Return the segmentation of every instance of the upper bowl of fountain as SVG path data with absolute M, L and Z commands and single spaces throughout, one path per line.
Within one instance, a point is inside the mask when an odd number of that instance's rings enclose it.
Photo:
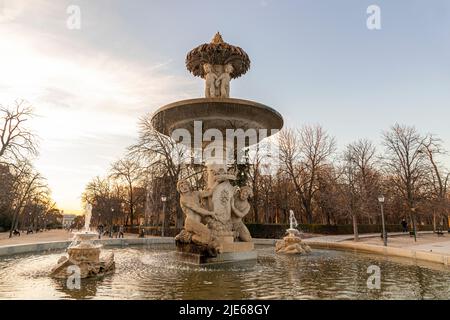
M 294 236 L 299 237 L 300 235 L 300 231 L 298 229 L 292 228 L 290 228 L 286 230 L 288 234 Z
M 196 134 L 195 121 L 201 121 L 201 126 L 198 133 L 202 134 L 209 129 L 218 129 L 225 138 L 227 129 L 241 129 L 245 131 L 249 129 L 256 130 L 256 135 L 261 128 L 267 130 L 266 134 L 269 136 L 274 133 L 270 130 L 280 130 L 283 126 L 283 118 L 277 111 L 263 104 L 247 100 L 231 98 L 199 98 L 175 102 L 162 107 L 154 113 L 152 120 L 152 124 L 156 130 L 170 137 L 175 129 L 183 129 L 188 131 L 193 139 Z

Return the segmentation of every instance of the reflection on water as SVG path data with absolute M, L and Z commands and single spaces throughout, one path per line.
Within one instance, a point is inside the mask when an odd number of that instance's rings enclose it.
M 0 259 L 0 299 L 450 299 L 450 270 L 432 268 L 408 263 L 388 260 L 377 256 L 350 252 L 327 250 L 315 250 L 311 255 L 293 256 L 275 255 L 273 247 L 258 247 L 258 262 L 206 267 L 184 265 L 177 262 L 172 246 L 113 248 L 104 251 L 114 251 L 116 263 L 116 273 L 97 279 L 81 279 L 81 289 L 69 290 L 65 281 L 49 278 L 48 273 L 61 255 L 61 252 L 36 255 L 24 255 L 4 258 Z M 366 283 L 369 275 L 366 270 L 371 264 L 381 267 L 381 290 L 368 290 Z

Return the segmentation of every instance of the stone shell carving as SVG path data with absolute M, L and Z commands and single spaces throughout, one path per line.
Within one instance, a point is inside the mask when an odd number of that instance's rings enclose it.
M 186 59 L 186 67 L 194 76 L 198 76 L 205 79 L 205 71 L 203 67 L 204 64 L 219 65 L 223 66 L 228 64 L 232 64 L 233 70 L 230 75 L 233 79 L 241 76 L 247 72 L 250 68 L 250 59 L 247 53 L 242 48 L 231 45 L 223 41 L 220 33 L 217 33 L 211 43 L 205 43 L 195 48 L 188 53 Z

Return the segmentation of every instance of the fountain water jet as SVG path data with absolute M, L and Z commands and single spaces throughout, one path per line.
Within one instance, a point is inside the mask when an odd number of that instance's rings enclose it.
M 92 207 L 89 203 L 85 209 L 85 220 L 84 231 L 74 233 L 74 240 L 68 248 L 68 257 L 64 256 L 59 259 L 57 264 L 51 271 L 51 276 L 58 278 L 66 278 L 72 274 L 69 267 L 75 265 L 79 267 L 80 271 L 80 277 L 83 278 L 95 276 L 101 276 L 115 269 L 114 254 L 112 253 L 104 257 L 100 257 L 102 245 L 94 242 L 97 237 L 97 233 L 90 231 L 90 222 L 92 215 Z
M 306 244 L 302 243 L 299 230 L 296 228 L 298 224 L 293 211 L 290 209 L 290 215 L 289 219 L 290 223 L 290 227 L 285 231 L 289 234 L 281 240 L 277 241 L 275 249 L 276 253 L 299 254 L 307 253 L 311 252 L 311 248 Z

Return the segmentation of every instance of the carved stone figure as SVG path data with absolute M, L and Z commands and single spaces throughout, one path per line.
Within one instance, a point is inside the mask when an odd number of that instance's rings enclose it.
M 231 202 L 235 192 L 235 188 L 231 185 L 230 180 L 234 180 L 237 178 L 233 175 L 228 173 L 226 167 L 223 165 L 211 165 L 208 169 L 208 186 L 210 194 L 208 196 L 208 200 L 209 209 L 214 211 L 215 217 L 206 219 L 209 227 L 215 236 L 220 237 L 230 237 L 233 235 L 231 217 Z
M 293 234 L 289 234 L 289 235 L 283 238 L 283 240 L 280 240 L 276 242 L 276 247 L 275 249 L 276 253 L 295 254 L 302 254 L 311 252 L 311 248 L 306 244 L 301 241 L 301 238 Z
M 216 87 L 220 88 L 220 97 L 223 98 L 229 98 L 230 94 L 230 82 L 232 78 L 231 74 L 234 70 L 232 65 L 230 64 L 226 64 L 224 68 L 224 72 L 218 77 L 215 83 Z
M 205 74 L 205 97 L 208 98 L 213 98 L 217 96 L 216 93 L 216 84 L 217 76 L 214 72 L 212 68 L 211 64 L 207 63 L 203 65 L 203 67 Z
M 191 241 L 195 244 L 209 246 L 212 242 L 211 233 L 207 226 L 202 223 L 202 218 L 206 216 L 215 216 L 214 212 L 204 209 L 201 205 L 202 192 L 192 190 L 190 183 L 186 180 L 182 180 L 178 182 L 177 188 L 180 195 L 180 205 L 185 215 L 185 220 L 184 229 L 188 234 L 182 232 L 176 239 L 185 242 Z
M 242 218 L 247 215 L 251 207 L 248 201 L 248 198 L 253 196 L 252 189 L 248 186 L 244 186 L 239 189 L 236 193 L 231 202 L 232 214 L 231 219 L 233 227 L 232 227 L 235 233 L 235 238 L 245 242 L 251 242 L 252 238 L 250 233 L 248 229 L 242 221 Z
M 300 232 L 296 228 L 298 225 L 294 212 L 290 209 L 289 223 L 290 221 L 290 227 L 287 231 L 288 235 L 281 240 L 277 241 L 275 249 L 276 253 L 297 254 L 302 254 L 311 252 L 311 248 L 306 244 L 302 242 L 300 236 Z

